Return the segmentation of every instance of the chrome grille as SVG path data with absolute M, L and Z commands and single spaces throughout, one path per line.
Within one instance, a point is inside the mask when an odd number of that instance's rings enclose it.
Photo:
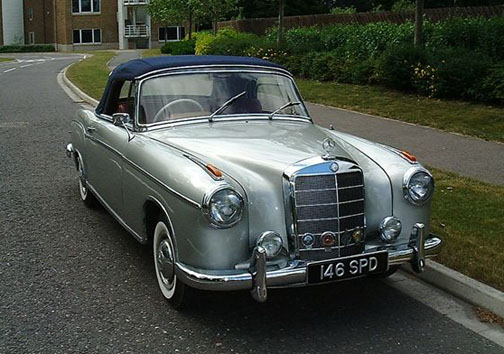
M 363 176 L 360 170 L 355 169 L 336 174 L 310 175 L 297 175 L 294 180 L 294 221 L 296 228 L 297 243 L 301 258 L 307 258 L 314 259 L 313 252 L 324 251 L 325 257 L 335 257 L 326 251 L 333 251 L 340 255 L 345 255 L 342 249 L 356 249 L 356 245 L 349 231 L 359 228 L 364 228 L 365 224 L 364 217 L 364 195 Z M 329 250 L 325 249 L 320 242 L 320 235 L 327 231 L 332 232 L 338 236 L 338 243 Z M 312 234 L 315 238 L 314 244 L 307 249 L 300 240 L 306 233 Z

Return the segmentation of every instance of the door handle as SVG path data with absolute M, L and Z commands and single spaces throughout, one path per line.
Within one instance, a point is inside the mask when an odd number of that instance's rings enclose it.
M 92 133 L 96 131 L 96 128 L 95 128 L 91 126 L 89 126 L 88 128 L 87 126 L 87 131 L 90 133 Z

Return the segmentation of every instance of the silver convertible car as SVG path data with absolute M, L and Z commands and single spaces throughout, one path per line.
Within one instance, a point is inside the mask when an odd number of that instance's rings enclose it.
M 103 96 L 95 111 L 80 110 L 71 124 L 71 140 L 66 149 L 78 172 L 80 198 L 88 207 L 100 202 L 139 243 L 152 245 L 155 270 L 161 292 L 175 308 L 181 305 L 185 294 L 193 288 L 224 291 L 247 289 L 257 301 L 265 301 L 270 288 L 305 286 L 369 276 L 388 276 L 402 264 L 409 263 L 417 273 L 423 270 L 426 259 L 440 252 L 442 240 L 428 232 L 434 183 L 432 176 L 410 153 L 315 125 L 310 116 L 290 73 L 277 64 L 255 58 L 216 56 L 169 56 L 131 61 L 117 67 L 111 74 Z

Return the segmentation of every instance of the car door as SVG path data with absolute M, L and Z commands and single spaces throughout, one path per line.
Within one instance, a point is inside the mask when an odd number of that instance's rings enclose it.
M 96 116 L 89 121 L 86 133 L 89 141 L 88 150 L 90 157 L 87 162 L 87 170 L 88 180 L 91 185 L 107 205 L 111 209 L 120 216 L 122 213 L 122 175 L 123 161 L 121 152 L 127 142 L 127 135 L 124 128 L 114 125 L 111 118 L 100 116 Z
M 122 125 L 117 126 L 113 124 L 112 113 L 125 113 L 126 108 L 130 93 L 130 82 L 125 82 L 122 86 L 117 88 L 118 92 L 117 100 L 109 106 L 108 114 L 96 115 L 89 121 L 89 125 L 86 129 L 86 134 L 89 141 L 89 150 L 92 157 L 88 163 L 87 172 L 89 182 L 110 209 L 122 218 L 124 214 L 122 193 L 123 185 L 123 156 L 128 140 L 128 133 Z

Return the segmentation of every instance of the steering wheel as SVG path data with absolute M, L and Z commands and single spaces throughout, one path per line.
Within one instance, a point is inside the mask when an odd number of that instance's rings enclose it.
M 177 104 L 184 103 L 190 103 L 197 107 L 202 113 L 204 109 L 201 104 L 196 101 L 192 99 L 184 98 L 180 98 L 182 99 L 177 99 L 164 105 L 155 115 L 152 121 L 153 123 L 158 122 L 159 118 L 161 117 L 163 112 L 167 110 L 173 106 Z M 171 116 L 171 112 L 168 112 L 170 117 Z

